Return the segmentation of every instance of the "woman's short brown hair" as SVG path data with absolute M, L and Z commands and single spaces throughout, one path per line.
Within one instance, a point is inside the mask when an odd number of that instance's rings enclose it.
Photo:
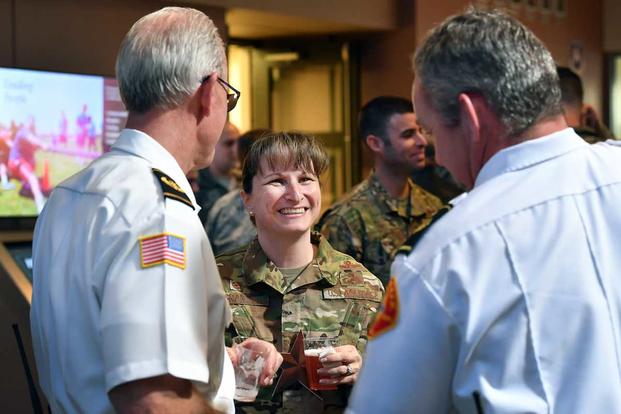
M 242 177 L 242 189 L 249 195 L 252 191 L 252 179 L 261 171 L 261 162 L 264 161 L 269 168 L 274 169 L 278 167 L 300 169 L 308 173 L 312 173 L 318 177 L 327 169 L 329 163 L 327 154 L 322 144 L 313 137 L 297 132 L 270 132 L 263 136 L 252 144 L 243 164 Z

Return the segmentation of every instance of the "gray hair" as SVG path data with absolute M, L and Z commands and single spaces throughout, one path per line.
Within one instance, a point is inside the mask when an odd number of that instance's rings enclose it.
M 414 56 L 414 70 L 433 107 L 440 112 L 447 126 L 455 126 L 459 120 L 458 94 L 466 92 L 481 94 L 489 105 L 494 109 L 507 131 L 508 138 L 518 136 L 542 118 L 562 113 L 560 102 L 561 94 L 554 60 L 540 40 L 528 29 L 513 18 L 502 13 L 480 11 L 470 8 L 463 14 L 450 17 L 432 31 Z
M 203 77 L 214 71 L 221 75 L 225 75 L 225 59 L 224 45 L 212 20 L 200 11 L 191 8 L 167 7 L 143 17 L 134 24 L 123 40 L 116 60 L 116 74 L 122 98 L 128 110 L 139 113 L 143 113 L 155 108 L 169 109 L 178 106 L 197 89 Z

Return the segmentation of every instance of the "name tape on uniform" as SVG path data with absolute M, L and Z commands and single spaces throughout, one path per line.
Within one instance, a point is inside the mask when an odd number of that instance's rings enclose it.
M 396 278 L 392 277 L 387 286 L 383 304 L 368 332 L 369 339 L 374 338 L 392 329 L 397 324 L 399 313 L 399 298 Z
M 141 267 L 145 268 L 163 264 L 168 264 L 185 270 L 186 260 L 186 241 L 185 237 L 166 233 L 144 236 L 139 238 Z

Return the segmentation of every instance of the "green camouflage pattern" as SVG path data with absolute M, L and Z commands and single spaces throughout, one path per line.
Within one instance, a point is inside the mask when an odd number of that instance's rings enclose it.
M 216 258 L 226 296 L 233 311 L 233 323 L 226 333 L 226 341 L 229 346 L 235 337 L 256 337 L 273 343 L 280 352 L 289 351 L 293 336 L 301 331 L 307 336 L 338 336 L 340 345 L 353 344 L 362 354 L 367 344 L 367 328 L 381 303 L 384 289 L 381 282 L 363 266 L 348 256 L 333 249 L 319 233 L 312 233 L 311 240 L 317 247 L 317 254 L 309 266 L 288 286 L 280 271 L 267 257 L 256 239 L 243 248 Z M 317 406 L 319 400 L 304 388 L 288 390 L 269 402 L 270 388 L 261 392 L 255 405 L 238 404 L 237 412 L 252 413 L 283 412 L 343 412 L 350 387 L 341 386 L 339 390 L 322 392 L 323 403 Z
M 316 227 L 329 241 L 334 248 L 349 255 L 362 264 L 381 280 L 385 287 L 390 278 L 390 268 L 397 250 L 410 236 L 428 225 L 435 214 L 443 205 L 440 199 L 408 180 L 410 191 L 409 197 L 402 199 L 392 199 L 373 172 L 370 177 L 354 188 L 351 192 L 325 212 Z
M 244 206 L 239 190 L 233 190 L 218 199 L 214 204 L 208 214 L 205 227 L 214 255 L 219 255 L 226 252 L 236 250 L 252 241 L 256 235 L 256 228 L 252 223 Z

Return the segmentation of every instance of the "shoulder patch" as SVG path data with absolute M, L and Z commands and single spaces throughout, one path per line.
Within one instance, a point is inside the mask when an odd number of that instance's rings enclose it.
M 155 174 L 162 188 L 163 194 L 165 198 L 170 198 L 183 203 L 189 206 L 194 210 L 194 206 L 190 199 L 187 195 L 177 183 L 169 176 L 160 170 L 155 168 L 152 168 L 153 173 Z
M 426 226 L 416 231 L 411 235 L 406 240 L 403 245 L 398 248 L 395 255 L 402 254 L 409 254 L 413 250 L 420 240 L 436 221 L 438 220 L 451 209 L 451 205 L 445 205 L 440 208 L 432 218 Z
M 186 241 L 185 237 L 180 236 L 167 233 L 161 233 L 140 237 L 139 240 L 141 267 L 146 268 L 162 264 L 168 264 L 185 270 L 186 260 Z
M 363 266 L 359 263 L 351 258 L 347 258 L 349 259 L 343 261 L 339 263 L 339 266 L 340 270 L 346 271 L 365 270 Z
M 386 292 L 382 306 L 378 312 L 374 321 L 368 332 L 368 338 L 371 339 L 377 337 L 393 328 L 397 323 L 399 315 L 399 297 L 396 279 L 392 276 L 386 288 Z

